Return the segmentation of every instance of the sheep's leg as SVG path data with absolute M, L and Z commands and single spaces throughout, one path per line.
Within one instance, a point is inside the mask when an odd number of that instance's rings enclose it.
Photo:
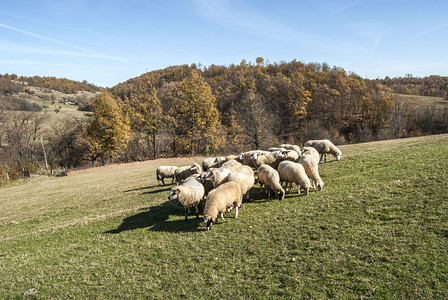
M 226 222 L 228 221 L 224 218 L 223 213 L 222 211 L 220 214 L 220 216 L 224 222 Z
M 199 214 L 198 205 L 195 205 L 196 215 L 196 219 L 199 219 Z
M 238 216 L 238 206 L 235 206 L 235 220 Z
M 165 185 L 163 176 L 161 179 L 163 185 Z
M 188 215 L 189 211 L 188 207 L 185 207 L 185 222 L 189 221 L 188 220 Z
M 300 184 L 297 184 L 297 188 L 298 194 L 301 194 L 301 188 Z

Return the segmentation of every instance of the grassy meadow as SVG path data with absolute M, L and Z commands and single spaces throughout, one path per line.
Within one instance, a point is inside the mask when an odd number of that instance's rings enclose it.
M 34 298 L 79 299 L 141 298 L 158 299 L 201 299 L 214 297 L 219 299 L 326 298 L 430 298 L 447 299 L 448 293 L 448 134 L 341 146 L 343 154 L 341 162 L 332 160 L 318 167 L 325 185 L 323 191 L 312 190 L 309 195 L 287 194 L 283 202 L 276 199 L 267 200 L 257 184 L 250 192 L 250 200 L 244 201 L 238 219 L 234 219 L 234 212 L 227 215 L 227 223 L 219 222 L 208 233 L 203 223 L 192 216 L 184 223 L 183 209 L 178 203 L 166 201 L 171 185 L 158 187 L 154 172 L 159 165 L 186 165 L 201 161 L 201 157 L 168 159 L 102 167 L 71 172 L 65 177 L 36 177 L 26 182 L 0 189 L 0 298 L 22 298 L 24 294 Z
M 398 94 L 394 94 L 394 98 L 399 102 L 407 104 L 413 107 L 419 108 L 426 107 L 437 107 L 441 109 L 448 107 L 448 100 L 446 100 L 441 97 L 422 96 L 418 95 Z

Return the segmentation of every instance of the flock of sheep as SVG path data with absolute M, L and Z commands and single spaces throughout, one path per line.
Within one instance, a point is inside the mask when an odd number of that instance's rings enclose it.
M 173 166 L 160 166 L 155 173 L 160 184 L 165 185 L 164 178 L 171 178 L 172 184 L 177 183 L 169 193 L 168 200 L 178 200 L 185 208 L 185 221 L 188 220 L 189 209 L 194 206 L 197 220 L 199 216 L 198 204 L 205 198 L 205 202 L 203 214 L 207 230 L 210 230 L 212 225 L 218 222 L 218 216 L 225 220 L 223 214 L 235 208 L 235 218 L 238 218 L 238 210 L 241 206 L 244 194 L 249 200 L 249 191 L 255 184 L 255 170 L 257 170 L 258 183 L 264 187 L 269 200 L 273 191 L 280 201 L 284 198 L 285 190 L 291 192 L 294 182 L 297 186 L 297 190 L 300 195 L 301 189 L 308 195 L 310 187 L 322 190 L 324 184 L 319 175 L 318 165 L 323 159 L 326 163 L 326 154 L 331 154 L 339 161 L 341 157 L 341 152 L 330 140 L 310 140 L 305 143 L 303 149 L 296 145 L 286 144 L 271 148 L 267 151 L 257 150 L 245 152 L 238 156 L 218 157 L 205 158 L 202 162 L 202 166 L 197 163 L 190 166 L 181 167 Z M 284 189 L 282 183 L 286 183 Z

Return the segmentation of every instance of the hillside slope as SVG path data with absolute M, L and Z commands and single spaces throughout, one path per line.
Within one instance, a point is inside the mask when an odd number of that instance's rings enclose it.
M 312 191 L 309 196 L 288 194 L 283 201 L 273 200 L 268 202 L 256 184 L 251 193 L 251 199 L 244 204 L 237 220 L 230 213 L 227 223 L 219 223 L 206 233 L 204 223 L 193 218 L 184 223 L 183 210 L 178 203 L 166 201 L 170 186 L 158 187 L 155 176 L 157 165 L 188 165 L 202 158 L 168 159 L 110 166 L 72 172 L 67 177 L 51 178 L 34 178 L 25 184 L 0 189 L 0 298 L 19 297 L 30 289 L 37 297 L 46 298 L 190 298 L 353 298 L 374 296 L 378 298 L 448 298 L 448 238 L 447 198 L 448 158 L 448 134 L 441 135 L 341 146 L 342 160 L 320 164 L 319 169 L 325 185 L 322 192 Z

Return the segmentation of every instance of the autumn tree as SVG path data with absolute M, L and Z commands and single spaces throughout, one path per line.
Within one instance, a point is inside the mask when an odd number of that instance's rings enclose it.
M 220 122 L 219 113 L 216 107 L 216 100 L 209 85 L 204 80 L 197 71 L 193 71 L 190 76 L 182 81 L 179 91 L 179 95 L 178 104 L 175 110 L 177 120 L 176 129 L 177 133 L 183 137 L 185 143 L 184 147 L 190 153 L 213 152 L 221 146 L 221 142 L 218 135 L 220 131 Z
M 86 137 L 88 142 L 90 153 L 90 157 L 93 164 L 99 157 L 103 164 L 105 156 L 110 159 L 116 154 L 126 147 L 126 143 L 129 138 L 130 129 L 128 117 L 123 112 L 118 102 L 111 93 L 105 92 L 92 101 L 94 118 L 86 130 Z
M 157 96 L 157 92 L 154 86 L 148 80 L 137 85 L 132 91 L 129 97 L 125 102 L 126 111 L 129 115 L 130 125 L 135 140 L 139 141 L 140 140 L 146 141 L 149 150 L 149 145 L 152 144 L 153 158 L 157 159 L 156 142 L 156 135 L 160 129 L 161 119 L 161 114 L 162 110 L 160 101 Z

